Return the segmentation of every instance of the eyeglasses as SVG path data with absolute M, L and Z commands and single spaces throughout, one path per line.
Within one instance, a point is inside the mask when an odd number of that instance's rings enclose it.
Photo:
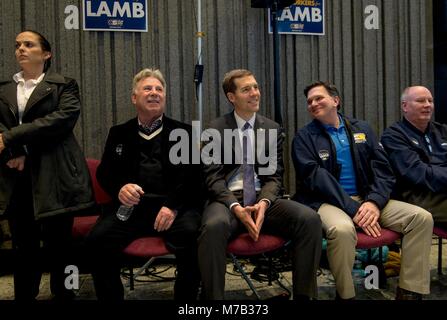
M 427 136 L 429 135 L 424 135 L 425 140 L 427 144 L 430 154 L 431 153 L 433 152 L 430 140 L 431 139 Z

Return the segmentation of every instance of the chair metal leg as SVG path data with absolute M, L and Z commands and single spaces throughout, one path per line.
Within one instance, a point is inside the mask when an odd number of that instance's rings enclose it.
M 232 258 L 233 263 L 241 274 L 244 279 L 247 283 L 250 288 L 257 298 L 259 301 L 261 298 L 254 286 L 252 282 L 249 278 L 245 272 L 237 259 L 234 255 L 230 253 L 230 257 Z
M 381 245 L 379 248 L 379 258 L 378 256 L 379 260 L 379 263 L 382 264 L 383 259 L 382 261 L 383 254 L 382 247 Z
M 442 275 L 442 238 L 440 237 L 438 237 L 438 275 Z
M 151 265 L 156 258 L 157 257 L 152 257 L 134 274 L 133 275 L 133 270 L 134 269 L 130 268 L 130 271 L 131 269 L 129 279 L 127 285 L 131 291 L 132 290 L 134 289 L 134 280 L 147 268 Z
M 378 261 L 376 265 L 378 269 L 379 273 L 379 288 L 383 289 L 386 288 L 387 281 L 386 276 L 385 269 L 383 263 L 383 251 L 382 246 L 378 247 L 379 254 L 378 255 Z M 373 263 L 372 254 L 372 249 L 367 249 L 368 255 L 368 264 L 369 264 Z
M 380 247 L 379 248 L 379 261 L 378 265 L 379 273 L 379 288 L 383 289 L 387 288 L 387 278 L 384 265 L 383 262 L 383 250 L 382 246 Z
M 268 285 L 271 286 L 272 284 L 272 276 L 273 278 L 272 271 L 272 258 L 270 255 L 268 258 Z
M 129 280 L 128 285 L 130 290 L 134 290 L 134 277 L 133 268 L 131 265 L 129 268 Z

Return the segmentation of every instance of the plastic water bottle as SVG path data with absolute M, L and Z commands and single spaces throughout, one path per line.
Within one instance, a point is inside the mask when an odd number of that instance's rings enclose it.
M 121 205 L 118 209 L 116 213 L 116 217 L 120 220 L 123 221 L 127 221 L 132 213 L 134 208 L 134 206 L 131 206 Z

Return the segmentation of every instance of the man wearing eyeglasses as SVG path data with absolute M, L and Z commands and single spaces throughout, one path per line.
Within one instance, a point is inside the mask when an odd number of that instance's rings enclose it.
M 395 193 L 401 199 L 407 202 L 416 204 L 430 211 L 433 217 L 435 224 L 447 230 L 447 125 L 431 121 L 434 110 L 434 99 L 428 88 L 421 86 L 413 86 L 405 89 L 401 97 L 401 106 L 403 114 L 403 119 L 395 123 L 384 131 L 381 141 L 389 156 L 391 164 L 397 176 L 397 181 Z

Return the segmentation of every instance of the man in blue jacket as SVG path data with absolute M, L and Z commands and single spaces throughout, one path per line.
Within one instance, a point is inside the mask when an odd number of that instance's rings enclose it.
M 396 196 L 404 201 L 416 204 L 430 211 L 433 217 L 435 224 L 447 229 L 447 125 L 431 121 L 434 110 L 434 102 L 431 92 L 423 86 L 413 86 L 405 89 L 402 94 L 401 101 L 401 106 L 403 114 L 403 119 L 395 123 L 384 131 L 381 141 L 390 158 L 390 162 L 397 176 L 397 182 L 395 192 Z
M 381 236 L 381 227 L 388 228 L 403 234 L 401 269 L 396 299 L 421 299 L 421 295 L 429 293 L 430 280 L 429 273 L 429 260 L 433 222 L 430 212 L 414 205 L 390 199 L 390 193 L 395 183 L 395 179 L 388 160 L 373 131 L 366 122 L 347 118 L 338 112 L 341 100 L 337 88 L 333 85 L 321 81 L 309 85 L 304 91 L 307 100 L 308 110 L 314 120 L 296 133 L 293 143 L 292 155 L 296 171 L 297 191 L 295 199 L 314 208 L 320 215 L 327 240 L 327 252 L 329 265 L 336 281 L 337 299 L 351 299 L 356 297 L 351 273 L 355 257 L 355 248 L 357 240 L 356 228 L 360 228 L 367 234 L 374 237 Z

